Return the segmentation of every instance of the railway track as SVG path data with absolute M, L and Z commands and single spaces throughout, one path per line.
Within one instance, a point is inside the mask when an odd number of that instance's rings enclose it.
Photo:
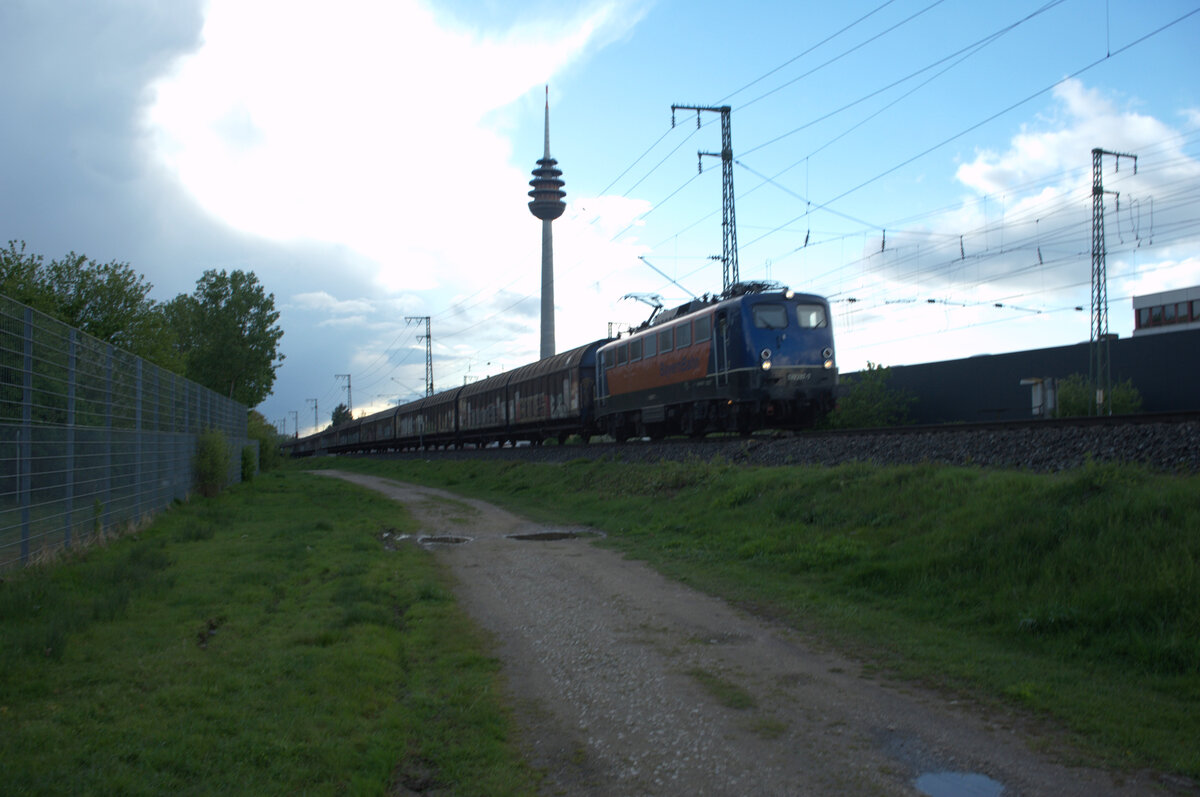
M 911 464 L 928 463 L 1051 471 L 1075 468 L 1090 462 L 1136 462 L 1161 471 L 1200 472 L 1200 412 L 909 426 L 847 430 L 817 430 L 794 433 L 763 433 L 749 437 L 711 436 L 702 440 L 675 438 L 657 441 L 637 440 L 621 443 L 593 442 L 587 445 L 533 446 L 393 452 L 371 456 L 428 460 L 451 459 L 511 460 L 548 463 L 605 457 L 615 462 L 719 461 L 756 466 L 868 462 L 878 464 Z

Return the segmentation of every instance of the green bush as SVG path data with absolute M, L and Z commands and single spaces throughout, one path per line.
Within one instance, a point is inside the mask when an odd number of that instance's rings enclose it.
M 196 485 L 201 495 L 205 497 L 212 497 L 218 494 L 227 483 L 229 463 L 229 447 L 223 435 L 215 430 L 207 430 L 198 436 L 195 456 L 193 461 Z
M 839 398 L 835 409 L 826 417 L 825 424 L 831 428 L 864 428 L 900 425 L 909 422 L 908 415 L 909 408 L 916 399 L 905 391 L 889 388 L 890 368 L 867 362 L 867 370 L 859 372 L 847 380 L 847 393 Z
M 1087 376 L 1077 373 L 1058 381 L 1057 396 L 1057 407 L 1053 417 L 1073 417 L 1090 415 L 1094 391 L 1093 385 Z M 1111 398 L 1112 414 L 1132 414 L 1140 412 L 1142 407 L 1142 397 L 1130 379 L 1112 385 Z
M 279 444 L 283 439 L 274 426 L 269 423 L 259 412 L 252 410 L 248 413 L 247 436 L 251 439 L 259 442 L 259 453 L 258 470 L 267 471 L 279 466 L 284 458 Z

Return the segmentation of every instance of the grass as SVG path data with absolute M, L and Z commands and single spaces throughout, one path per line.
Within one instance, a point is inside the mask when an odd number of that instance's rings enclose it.
M 498 662 L 486 654 L 486 644 L 455 606 L 448 581 L 427 553 L 411 545 L 387 551 L 380 538 L 384 531 L 412 531 L 402 507 L 350 485 L 293 471 L 265 474 L 216 498 L 175 507 L 142 532 L 51 565 L 6 573 L 0 588 L 0 773 L 6 794 L 78 793 L 177 794 L 370 794 L 437 788 L 463 794 L 529 794 L 537 781 L 510 744 L 510 721 L 497 693 Z
M 870 668 L 935 685 L 1000 709 L 1016 707 L 1061 728 L 1083 756 L 1117 767 L 1152 767 L 1197 778 L 1200 772 L 1200 585 L 1200 478 L 1116 465 L 1094 465 L 1055 475 L 934 466 L 880 467 L 857 464 L 828 468 L 741 468 L 712 463 L 636 465 L 600 460 L 546 466 L 518 463 L 373 461 L 341 458 L 335 465 L 440 486 L 499 503 L 538 520 L 593 526 L 609 533 L 604 543 L 647 561 L 668 575 L 791 624 L 868 661 Z

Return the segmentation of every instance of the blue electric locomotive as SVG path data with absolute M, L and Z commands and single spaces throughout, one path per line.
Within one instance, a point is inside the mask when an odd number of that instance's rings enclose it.
M 700 436 L 710 431 L 748 432 L 758 427 L 791 428 L 810 425 L 832 408 L 838 379 L 828 303 L 822 297 L 752 284 L 719 301 L 695 301 L 656 316 L 635 333 L 600 347 L 597 371 L 597 423 L 618 442 L 634 436 L 661 437 L 672 433 Z

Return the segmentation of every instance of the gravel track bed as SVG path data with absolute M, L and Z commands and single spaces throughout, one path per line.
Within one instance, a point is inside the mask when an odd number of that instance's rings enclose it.
M 883 465 L 932 463 L 1052 472 L 1075 468 L 1090 462 L 1115 462 L 1138 463 L 1157 469 L 1180 472 L 1200 472 L 1200 423 L 1194 422 L 1081 427 L 1054 426 L 980 430 L 947 429 L 918 432 L 882 432 L 855 434 L 804 434 L 776 438 L 764 437 L 717 439 L 703 441 L 633 442 L 624 445 L 606 444 L 428 451 L 392 454 L 387 456 L 422 459 L 484 459 L 556 462 L 607 457 L 619 462 L 696 461 L 724 460 L 733 463 L 760 466 L 812 464 L 833 465 L 849 462 L 865 462 Z

